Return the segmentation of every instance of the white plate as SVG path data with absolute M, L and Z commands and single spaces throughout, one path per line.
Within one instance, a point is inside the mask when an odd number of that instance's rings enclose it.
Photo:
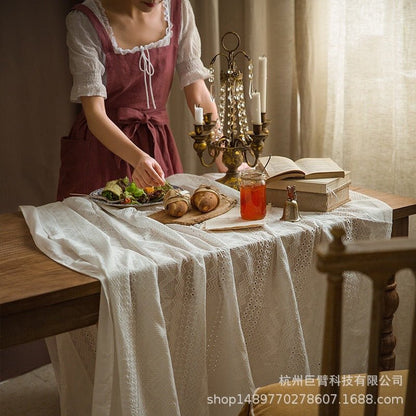
M 159 200 L 145 203 L 134 203 L 126 204 L 122 203 L 119 201 L 111 201 L 101 195 L 104 188 L 100 188 L 90 193 L 89 196 L 92 199 L 96 202 L 104 205 L 113 206 L 121 208 L 130 207 L 142 207 L 158 205 L 163 203 L 163 198 Z M 176 189 L 181 189 L 180 187 L 173 185 L 172 186 Z

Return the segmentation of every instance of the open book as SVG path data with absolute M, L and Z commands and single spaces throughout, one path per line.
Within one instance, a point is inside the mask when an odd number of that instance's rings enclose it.
M 335 162 L 329 158 L 304 158 L 294 161 L 286 157 L 280 156 L 272 156 L 266 167 L 265 172 L 267 176 L 267 182 L 272 179 L 299 178 L 312 179 L 321 178 L 344 177 L 346 172 Z M 263 157 L 259 159 L 259 164 L 258 168 L 262 170 L 269 159 L 269 157 Z
M 351 176 L 350 171 L 345 171 L 345 176 L 343 177 L 320 178 L 316 179 L 290 178 L 284 179 L 282 180 L 274 178 L 270 178 L 267 182 L 267 188 L 270 189 L 287 190 L 287 186 L 295 186 L 297 191 L 307 192 L 314 193 L 320 193 L 324 194 L 335 191 L 337 189 L 347 184 L 349 185 L 351 182 Z

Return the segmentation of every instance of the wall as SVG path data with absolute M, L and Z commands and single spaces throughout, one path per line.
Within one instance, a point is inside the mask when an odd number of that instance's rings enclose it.
M 1 158 L 0 169 L 0 212 L 14 212 L 21 204 L 40 205 L 55 200 L 59 163 L 59 138 L 68 132 L 77 108 L 68 102 L 71 80 L 68 68 L 67 52 L 65 44 L 65 17 L 71 6 L 71 0 L 42 0 L 42 2 L 24 0 L 19 2 L 7 1 L 0 2 L 0 151 Z M 12 377 L 48 362 L 49 358 L 43 340 L 0 351 L 0 379 Z
M 72 121 L 76 107 L 68 102 L 71 80 L 68 68 L 67 52 L 65 44 L 65 16 L 71 6 L 71 0 L 45 0 L 38 2 L 24 0 L 17 2 L 5 1 L 0 3 L 0 152 L 1 156 L 0 173 L 0 191 L 1 199 L 0 212 L 16 211 L 19 204 L 41 205 L 55 200 L 59 162 L 59 138 L 67 133 Z

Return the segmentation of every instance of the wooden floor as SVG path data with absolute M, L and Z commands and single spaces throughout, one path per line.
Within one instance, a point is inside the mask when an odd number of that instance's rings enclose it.
M 57 385 L 51 363 L 18 377 L 7 380 L 0 383 L 0 412 L 1 416 L 60 416 L 59 403 L 59 397 Z

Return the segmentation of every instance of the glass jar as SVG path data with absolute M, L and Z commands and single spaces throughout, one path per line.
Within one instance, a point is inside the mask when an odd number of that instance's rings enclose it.
M 256 220 L 263 219 L 266 214 L 266 186 L 265 175 L 259 171 L 250 169 L 241 173 L 240 192 L 240 211 L 241 217 L 245 220 Z

